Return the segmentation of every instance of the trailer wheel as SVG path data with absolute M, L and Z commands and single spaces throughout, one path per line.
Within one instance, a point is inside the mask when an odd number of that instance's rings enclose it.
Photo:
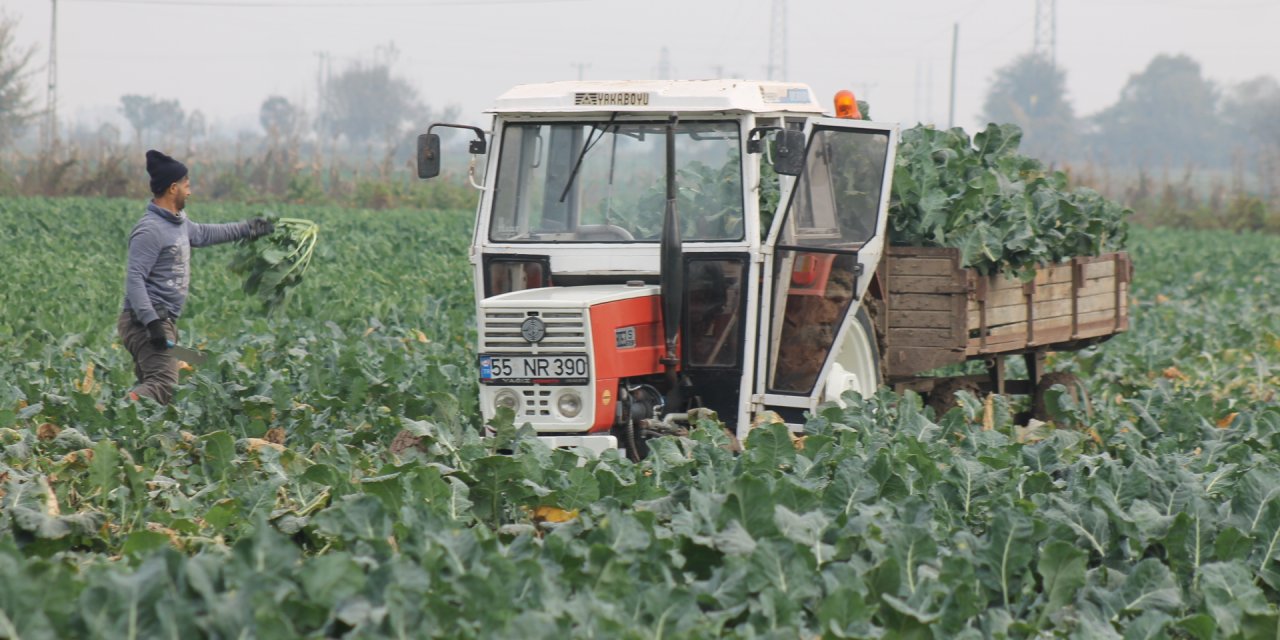
M 865 307 L 859 307 L 835 357 L 834 365 L 828 375 L 823 400 L 836 402 L 843 405 L 840 396 L 846 391 L 851 390 L 864 398 L 869 398 L 874 394 L 882 382 L 881 375 L 881 357 L 874 328 Z
M 935 384 L 928 394 L 927 405 L 933 409 L 935 420 L 939 419 L 950 410 L 958 406 L 957 392 L 965 391 L 981 399 L 983 393 L 980 385 L 975 380 L 960 378 L 947 378 Z
M 1043 375 L 1040 379 L 1035 388 L 1032 405 L 1032 417 L 1037 420 L 1046 421 L 1051 420 L 1046 403 L 1046 392 L 1054 385 L 1062 384 L 1072 399 L 1077 403 L 1087 400 L 1082 382 L 1078 376 L 1069 372 L 1054 372 Z

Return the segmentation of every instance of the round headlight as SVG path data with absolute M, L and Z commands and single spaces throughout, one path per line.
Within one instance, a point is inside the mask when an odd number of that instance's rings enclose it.
M 505 388 L 498 391 L 494 397 L 493 403 L 495 410 L 505 407 L 514 411 L 518 411 L 520 400 L 516 392 L 510 389 Z
M 559 396 L 557 403 L 557 409 L 564 417 L 573 418 L 580 414 L 582 407 L 582 401 L 580 395 L 574 391 L 566 391 Z

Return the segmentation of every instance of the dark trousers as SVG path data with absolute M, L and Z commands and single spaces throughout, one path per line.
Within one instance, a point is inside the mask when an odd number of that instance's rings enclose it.
M 138 382 L 132 393 L 150 398 L 161 404 L 167 404 L 172 400 L 178 379 L 178 362 L 169 349 L 156 347 L 151 343 L 148 329 L 135 319 L 130 310 L 124 310 L 119 317 L 117 325 L 118 333 L 123 344 L 133 358 L 135 376 Z M 178 339 L 175 323 L 170 319 L 162 319 L 164 330 L 169 339 L 176 343 Z

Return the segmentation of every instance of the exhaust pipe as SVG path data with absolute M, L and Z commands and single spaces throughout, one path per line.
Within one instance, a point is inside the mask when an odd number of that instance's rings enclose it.
M 677 190 L 675 162 L 675 129 L 678 118 L 674 113 L 668 120 L 666 130 L 666 206 L 664 214 L 660 253 L 660 290 L 663 300 L 663 317 L 665 344 L 665 354 L 659 361 L 664 365 L 668 389 L 665 405 L 669 410 L 678 412 L 683 410 L 677 367 L 679 363 L 676 347 L 682 318 L 684 289 L 685 284 L 682 245 L 678 212 L 676 206 Z

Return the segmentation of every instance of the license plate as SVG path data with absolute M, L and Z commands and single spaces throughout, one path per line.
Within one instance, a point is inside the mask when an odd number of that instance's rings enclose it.
M 480 355 L 480 381 L 485 384 L 498 384 L 517 385 L 522 384 L 545 385 L 585 385 L 588 381 L 588 358 L 584 355 L 499 356 L 494 355 Z

